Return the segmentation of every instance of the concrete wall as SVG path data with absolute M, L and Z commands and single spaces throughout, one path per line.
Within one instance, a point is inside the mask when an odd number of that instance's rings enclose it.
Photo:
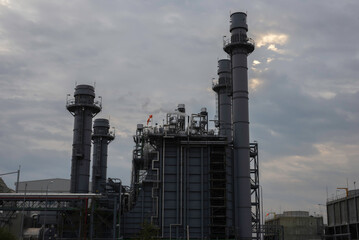
M 349 235 L 353 239 L 358 239 L 359 237 L 359 192 L 353 190 L 349 192 L 348 197 L 341 198 L 332 200 L 327 203 L 327 210 L 328 226 L 326 230 L 326 235 L 334 237 L 339 235 L 344 236 L 345 234 L 345 239 L 349 238 Z

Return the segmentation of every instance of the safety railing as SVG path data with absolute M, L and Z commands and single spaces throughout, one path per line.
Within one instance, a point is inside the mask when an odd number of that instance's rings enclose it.
M 66 107 L 75 105 L 77 104 L 82 105 L 91 106 L 95 105 L 97 107 L 102 108 L 102 103 L 101 101 L 97 101 L 97 100 L 93 102 L 89 102 L 85 103 L 85 102 L 76 103 L 75 99 L 68 99 L 66 102 Z
M 231 38 L 223 38 L 223 47 L 224 47 L 230 44 L 235 43 L 242 43 L 251 45 L 255 46 L 255 42 L 252 38 L 248 38 L 242 39 L 239 37 L 234 39 L 238 39 L 238 41 L 232 41 Z

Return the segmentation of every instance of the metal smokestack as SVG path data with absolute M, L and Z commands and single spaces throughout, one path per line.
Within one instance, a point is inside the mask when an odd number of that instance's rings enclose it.
M 93 141 L 93 158 L 92 181 L 92 193 L 104 193 L 105 191 L 106 180 L 107 172 L 107 163 L 108 149 L 108 145 L 115 137 L 114 133 L 109 132 L 110 125 L 109 124 L 109 120 L 105 119 L 96 119 L 94 122 L 92 139 Z
M 213 85 L 213 90 L 217 93 L 218 105 L 218 111 L 219 131 L 219 135 L 226 136 L 228 141 L 232 141 L 232 132 L 231 111 L 232 111 L 231 104 L 232 86 L 231 77 L 231 61 L 228 59 L 222 59 L 218 61 L 218 83 Z
M 89 85 L 77 85 L 75 89 L 74 99 L 68 100 L 66 106 L 68 110 L 74 117 L 73 143 L 71 175 L 71 180 L 70 193 L 88 193 L 89 189 L 89 182 L 90 162 L 91 148 L 92 118 L 101 111 L 101 104 L 94 101 L 95 95 L 94 87 Z
M 251 239 L 252 235 L 251 217 L 251 197 L 250 174 L 249 124 L 248 97 L 248 77 L 247 56 L 254 51 L 254 44 L 247 36 L 248 27 L 246 21 L 247 13 L 239 12 L 231 14 L 231 24 L 230 26 L 231 38 L 230 42 L 225 43 L 224 50 L 231 56 L 233 91 L 233 113 L 232 117 L 233 123 L 233 142 L 234 192 L 234 206 L 235 234 L 241 239 Z
M 217 93 L 218 105 L 218 113 L 219 131 L 219 135 L 226 137 L 229 144 L 232 142 L 232 93 L 231 64 L 231 60 L 227 59 L 222 59 L 218 61 L 218 83 L 213 85 L 213 90 Z M 226 190 L 226 222 L 227 226 L 226 235 L 229 236 L 231 235 L 230 229 L 233 229 L 234 214 L 233 213 L 233 173 L 232 175 L 233 157 L 231 145 L 227 145 L 226 150 Z

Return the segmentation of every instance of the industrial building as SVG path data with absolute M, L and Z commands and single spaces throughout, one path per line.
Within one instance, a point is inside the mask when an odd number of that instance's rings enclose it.
M 261 239 L 258 155 L 258 143 L 250 143 L 249 131 L 248 78 L 247 56 L 255 50 L 254 41 L 247 37 L 248 26 L 246 21 L 247 13 L 237 12 L 230 15 L 230 39 L 224 41 L 223 49 L 231 58 L 218 60 L 218 79 L 211 85 L 216 95 L 217 113 L 218 117 L 215 121 L 215 129 L 209 129 L 209 117 L 206 107 L 199 109 L 198 113 L 187 113 L 185 104 L 179 104 L 173 112 L 167 113 L 163 125 L 150 125 L 138 124 L 134 138 L 135 146 L 133 152 L 131 180 L 131 186 L 124 186 L 119 178 L 107 178 L 106 172 L 107 168 L 108 145 L 116 136 L 110 130 L 110 122 L 106 119 L 96 119 L 93 124 L 93 118 L 102 110 L 102 102 L 96 98 L 94 86 L 76 85 L 74 99 L 67 99 L 67 109 L 74 117 L 71 174 L 69 193 L 56 193 L 47 191 L 38 193 L 12 193 L 0 195 L 1 202 L 0 209 L 4 211 L 2 225 L 11 224 L 11 217 L 20 211 L 29 217 L 31 212 L 38 211 L 36 218 L 29 224 L 22 224 L 21 230 L 32 228 L 38 229 L 37 237 L 47 239 L 51 236 L 69 239 L 123 239 L 138 238 L 148 225 L 153 229 L 155 237 L 163 239 Z M 90 184 L 91 148 L 92 149 L 92 188 Z
M 332 198 L 328 199 L 326 206 L 327 206 L 327 213 L 328 225 L 326 228 L 325 234 L 326 239 L 336 240 L 359 239 L 359 190 L 349 190 L 345 187 L 346 193 L 344 196 L 336 196 Z
M 45 193 L 46 191 L 49 193 L 69 193 L 70 191 L 70 179 L 52 178 L 50 179 L 37 180 L 27 181 L 22 181 L 18 183 L 17 189 L 19 193 Z
M 323 216 L 310 216 L 308 211 L 285 211 L 281 214 L 275 214 L 269 219 L 265 221 L 266 229 L 272 229 L 271 232 L 266 232 L 264 239 L 267 240 L 302 240 L 306 239 L 317 240 L 323 239 L 324 231 Z M 275 229 L 277 231 L 272 231 Z

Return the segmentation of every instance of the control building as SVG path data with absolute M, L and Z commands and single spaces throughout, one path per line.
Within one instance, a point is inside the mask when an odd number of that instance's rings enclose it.
M 359 239 L 359 190 L 350 190 L 346 189 L 346 193 L 345 196 L 334 197 L 328 200 L 326 205 L 327 207 L 327 213 L 328 225 L 325 234 L 327 239 L 335 239 L 339 240 L 354 239 Z

